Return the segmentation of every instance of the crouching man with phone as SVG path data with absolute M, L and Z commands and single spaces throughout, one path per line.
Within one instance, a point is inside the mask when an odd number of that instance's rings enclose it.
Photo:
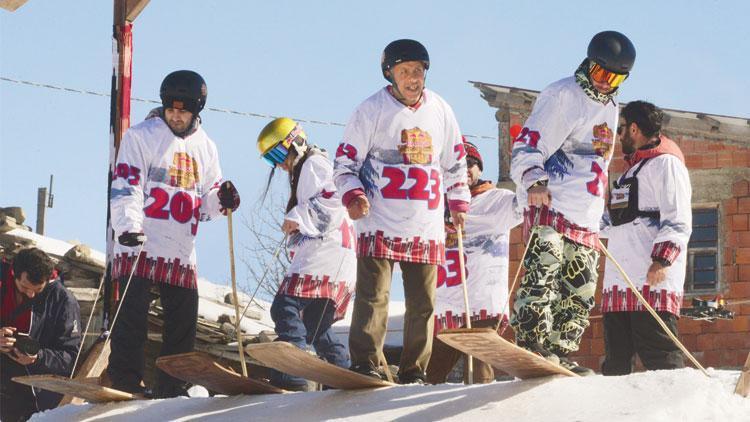
M 35 389 L 12 381 L 15 376 L 42 374 L 70 375 L 81 340 L 80 308 L 75 298 L 63 285 L 61 281 L 52 278 L 54 266 L 52 261 L 41 249 L 29 248 L 19 252 L 11 262 L 0 261 L 0 420 L 4 422 L 26 421 L 34 412 L 55 408 L 63 396 L 48 391 Z

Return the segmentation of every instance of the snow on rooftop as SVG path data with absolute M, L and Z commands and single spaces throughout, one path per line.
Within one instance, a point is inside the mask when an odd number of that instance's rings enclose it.
M 649 421 L 688 422 L 695 421 L 750 422 L 750 399 L 733 394 L 739 371 L 710 370 L 710 379 L 697 370 L 687 368 L 679 370 L 646 372 L 620 377 L 557 378 L 526 381 L 512 381 L 470 386 L 447 384 L 431 386 L 399 386 L 375 390 L 341 391 L 333 390 L 307 393 L 203 398 L 185 398 L 92 405 L 70 405 L 33 416 L 32 421 L 78 420 L 83 421 L 184 420 L 219 421 L 257 420 L 270 421 L 312 421 L 327 420 L 372 421 L 394 420 L 413 421 L 451 420 L 458 421 L 537 421 L 542 422 L 565 421 L 599 422 L 622 421 Z
M 38 248 L 50 254 L 58 256 L 62 256 L 79 243 L 68 242 L 41 235 L 24 229 L 12 229 L 5 234 L 26 239 L 32 240 Z M 105 255 L 101 252 L 97 251 L 92 248 L 91 251 L 91 258 L 98 262 L 102 266 L 104 266 L 105 260 Z

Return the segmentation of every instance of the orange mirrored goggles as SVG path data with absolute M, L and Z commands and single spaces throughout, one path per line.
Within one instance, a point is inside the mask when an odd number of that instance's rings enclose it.
M 608 83 L 610 87 L 614 88 L 620 85 L 630 74 L 618 74 L 607 70 L 594 62 L 589 72 L 592 79 L 593 80 L 599 83 Z

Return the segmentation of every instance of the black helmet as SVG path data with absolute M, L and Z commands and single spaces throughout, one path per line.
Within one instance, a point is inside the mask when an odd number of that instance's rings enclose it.
M 165 77 L 160 88 L 160 97 L 164 108 L 174 108 L 187 110 L 196 115 L 204 108 L 207 96 L 207 87 L 205 81 L 198 73 L 188 70 L 180 70 L 171 73 Z
M 390 70 L 394 66 L 399 63 L 407 61 L 423 61 L 426 70 L 429 69 L 430 62 L 428 53 L 425 47 L 417 41 L 409 39 L 401 39 L 389 43 L 385 48 L 381 60 L 381 67 L 384 77 L 390 82 L 390 78 L 386 75 L 386 71 Z
M 636 54 L 635 48 L 630 40 L 624 35 L 616 31 L 605 31 L 597 34 L 593 37 L 588 47 L 587 54 L 588 59 L 592 60 L 607 70 L 619 74 L 626 74 L 630 72 L 633 66 L 635 60 Z

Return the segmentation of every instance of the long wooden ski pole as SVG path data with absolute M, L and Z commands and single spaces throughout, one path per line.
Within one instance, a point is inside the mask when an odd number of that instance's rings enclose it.
M 471 329 L 471 315 L 468 297 L 468 291 L 465 270 L 464 253 L 462 233 L 462 227 L 456 227 L 457 233 L 457 237 L 459 261 L 459 268 L 461 283 L 463 287 L 463 291 L 466 319 L 466 327 Z M 467 355 L 467 384 L 473 384 L 473 360 L 471 355 Z
M 230 265 L 230 270 L 232 286 L 233 303 L 235 310 L 235 329 L 243 377 L 247 377 L 248 376 L 246 364 L 244 356 L 243 338 L 242 337 L 240 312 L 237 292 L 235 266 L 235 262 L 233 240 L 233 229 L 232 210 L 228 208 L 227 213 L 228 230 Z
M 510 286 L 508 292 L 506 300 L 504 304 L 501 309 L 503 313 L 510 302 L 510 298 L 517 283 L 521 270 L 523 266 L 525 257 L 527 253 L 533 236 L 529 234 L 529 238 L 526 243 L 524 251 L 519 261 L 517 269 L 513 281 Z M 499 334 L 501 337 L 509 325 L 509 323 L 504 326 L 500 330 Z M 508 311 L 509 316 L 513 313 Z M 502 320 L 499 322 L 502 323 Z
M 599 244 L 602 250 L 610 261 L 614 264 L 624 279 L 643 306 L 647 309 L 674 343 L 691 361 L 699 369 L 708 377 L 711 377 L 706 370 L 697 360 L 685 347 L 677 338 L 667 326 L 661 318 L 642 295 L 627 275 L 624 270 L 610 253 L 603 243 L 599 239 Z
M 750 397 L 750 353 L 749 353 L 746 361 L 743 368 L 742 367 L 741 373 L 735 388 L 735 393 L 743 397 Z

